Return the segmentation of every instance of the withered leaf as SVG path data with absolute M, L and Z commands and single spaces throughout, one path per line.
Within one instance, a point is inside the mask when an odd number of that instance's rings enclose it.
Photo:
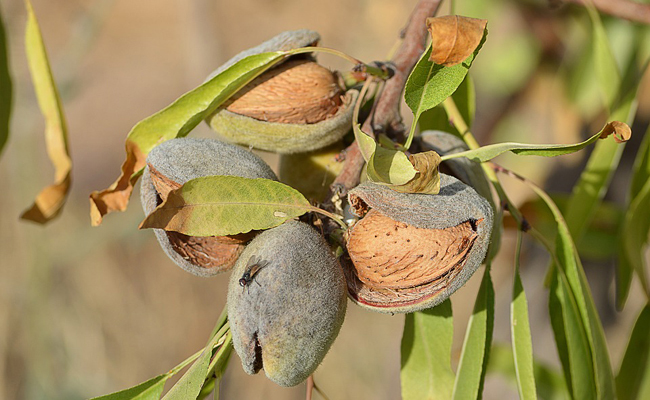
M 66 123 L 58 91 L 51 72 L 47 54 L 37 20 L 30 2 L 25 1 L 28 15 L 25 38 L 26 52 L 30 71 L 40 109 L 45 119 L 45 135 L 47 151 L 55 170 L 55 182 L 42 190 L 37 196 L 32 206 L 21 214 L 21 219 L 29 220 L 37 223 L 44 224 L 56 217 L 60 212 L 66 200 L 70 187 L 72 162 L 69 154 Z
M 599 138 L 605 138 L 612 134 L 614 135 L 614 139 L 617 143 L 621 143 L 626 142 L 631 138 L 631 129 L 626 123 L 618 121 L 611 121 L 605 125 Z
M 487 25 L 487 20 L 453 15 L 439 17 L 429 18 L 425 21 L 432 38 L 432 51 L 429 60 L 435 63 L 448 67 L 456 65 L 461 63 L 471 55 L 481 42 Z

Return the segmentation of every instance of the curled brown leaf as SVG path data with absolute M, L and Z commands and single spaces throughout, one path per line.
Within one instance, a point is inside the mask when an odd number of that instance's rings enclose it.
M 134 142 L 127 140 L 125 144 L 127 157 L 121 168 L 121 174 L 118 178 L 108 189 L 92 192 L 90 196 L 90 205 L 91 209 L 90 213 L 92 226 L 97 226 L 101 224 L 104 215 L 114 211 L 124 211 L 127 207 L 132 192 L 139 175 L 134 175 L 136 172 L 141 171 L 145 164 L 146 156 Z
M 456 65 L 461 63 L 474 52 L 481 42 L 487 25 L 487 20 L 466 17 L 454 15 L 430 18 L 425 21 L 432 38 L 432 51 L 429 60 L 435 63 L 448 67 Z
M 631 129 L 626 123 L 619 121 L 612 121 L 607 123 L 601 132 L 600 138 L 602 139 L 614 134 L 614 139 L 617 143 L 621 143 L 626 142 L 630 139 L 632 134 Z

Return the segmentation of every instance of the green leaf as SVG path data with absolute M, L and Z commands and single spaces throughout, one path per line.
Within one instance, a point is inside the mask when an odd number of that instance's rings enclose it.
M 212 354 L 212 348 L 218 338 L 216 336 L 203 351 L 201 355 L 164 397 L 163 400 L 181 400 L 196 399 L 206 378 Z
M 460 114 L 467 125 L 471 127 L 475 116 L 475 93 L 474 84 L 470 74 L 467 74 L 459 87 L 451 96 L 455 103 Z M 435 107 L 422 113 L 417 122 L 419 127 L 419 131 L 423 132 L 427 130 L 439 130 L 451 133 L 462 138 L 462 135 L 453 123 L 450 123 L 450 119 L 445 110 L 441 105 Z
M 485 40 L 487 33 L 486 29 L 481 43 L 472 54 L 463 63 L 450 67 L 444 67 L 429 61 L 432 49 L 431 44 L 428 49 L 422 56 L 408 77 L 405 89 L 405 101 L 412 111 L 414 115 L 414 122 L 411 128 L 405 147 L 409 147 L 413 138 L 415 126 L 422 113 L 435 107 L 456 91 L 465 78 L 476 56 L 480 50 Z
M 9 126 L 12 103 L 12 82 L 9 70 L 9 66 L 8 53 L 5 30 L 2 14 L 2 10 L 0 8 L 0 154 L 2 154 L 3 149 L 8 139 L 9 133 Z
M 513 292 L 513 298 L 511 304 L 511 327 L 512 343 L 517 380 L 517 384 L 520 399 L 536 399 L 536 390 L 533 363 L 532 339 L 530 329 L 528 313 L 528 304 L 519 272 L 520 256 L 522 241 L 522 232 L 518 229 L 517 243 L 515 259 L 515 266 Z
M 567 384 L 576 398 L 592 398 L 607 399 L 614 398 L 614 382 L 605 338 L 601 322 L 595 307 L 587 280 L 573 241 L 564 218 L 550 196 L 537 186 L 531 185 L 532 189 L 540 196 L 552 212 L 558 228 L 554 258 L 558 263 L 552 271 L 552 283 L 549 302 L 550 314 L 559 354 L 567 380 Z
M 566 386 L 566 384 L 562 375 L 549 366 L 534 360 L 534 372 L 537 390 L 537 394 L 540 398 L 548 400 L 566 400 L 570 398 Z M 517 378 L 515 369 L 514 356 L 510 346 L 500 345 L 496 345 L 491 348 L 488 370 L 489 373 L 498 373 L 516 385 Z
M 489 358 L 489 352 L 491 347 L 494 321 L 494 292 L 489 267 L 487 265 L 476 300 L 473 313 L 469 321 L 455 380 L 453 394 L 453 399 L 477 399 L 481 397 L 486 369 Z
M 281 60 L 287 52 L 277 51 L 248 56 L 234 64 L 219 74 L 179 98 L 166 108 L 136 124 L 126 138 L 126 159 L 122 166 L 122 174 L 107 190 L 92 192 L 91 197 L 91 221 L 93 225 L 99 225 L 104 215 L 113 211 L 122 211 L 126 209 L 133 187 L 145 165 L 146 156 L 152 148 L 164 141 L 185 136 L 204 119 L 218 109 L 220 105 L 245 85 Z
M 181 187 L 170 192 L 166 201 L 156 208 L 142 223 L 140 228 L 158 228 L 175 231 L 192 236 L 222 236 L 248 232 L 252 230 L 262 230 L 277 226 L 288 220 L 299 216 L 313 209 L 309 202 L 300 192 L 282 183 L 266 179 L 255 179 L 232 176 L 207 176 L 189 180 Z
M 374 152 L 368 161 L 367 172 L 369 179 L 376 183 L 383 183 L 391 185 L 403 185 L 407 183 L 415 177 L 417 172 L 404 152 L 398 150 L 388 149 L 381 146 L 376 146 Z
M 598 13 L 592 3 L 585 3 L 587 10 L 592 22 L 593 48 L 596 73 L 598 77 L 598 81 L 605 104 L 611 110 L 621 87 L 621 76 L 606 33 Z
M 575 144 L 526 144 L 511 142 L 499 143 L 483 146 L 476 149 L 442 156 L 442 161 L 454 158 L 465 157 L 478 162 L 486 162 L 508 151 L 518 155 L 531 155 L 549 157 L 553 157 L 573 153 L 582 149 L 598 140 L 610 128 L 608 123 L 601 131 L 593 135 L 585 141 Z M 611 138 L 609 141 L 615 142 Z
M 171 376 L 168 374 L 162 374 L 138 385 L 134 387 L 106 395 L 94 398 L 91 400 L 159 400 L 167 380 Z
M 641 145 L 638 150 L 634 165 L 626 210 L 618 237 L 619 255 L 617 270 L 617 305 L 619 309 L 623 307 L 628 294 L 632 279 L 632 270 L 636 273 L 646 294 L 650 299 L 650 291 L 647 279 L 644 253 L 648 243 L 648 237 L 650 230 L 650 127 L 646 132 Z
M 594 380 L 593 361 L 590 350 L 586 331 L 576 301 L 563 273 L 555 267 L 550 289 L 549 308 L 551 320 L 559 355 L 569 390 L 575 399 L 588 398 L 596 398 L 596 390 Z
M 453 335 L 453 324 L 451 303 L 449 298 L 436 307 L 419 312 L 406 315 L 403 335 L 401 345 L 401 387 L 403 400 L 447 399 L 451 398 L 454 382 L 454 374 L 451 368 L 451 355 Z
M 25 0 L 28 17 L 25 32 L 25 46 L 29 68 L 38 103 L 45 120 L 45 140 L 48 153 L 55 170 L 54 183 L 42 189 L 35 199 L 33 205 L 21 214 L 20 218 L 41 224 L 45 224 L 60 214 L 65 203 L 71 184 L 71 174 L 72 162 L 69 154 L 66 122 L 58 90 L 52 74 L 42 35 L 33 9 L 29 0 Z
M 647 399 L 650 387 L 650 304 L 646 304 L 639 316 L 635 324 L 623 359 L 616 380 L 617 395 L 620 400 Z

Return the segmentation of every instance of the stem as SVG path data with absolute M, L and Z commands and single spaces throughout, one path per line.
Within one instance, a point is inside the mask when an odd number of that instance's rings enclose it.
M 327 211 L 318 207 L 312 206 L 311 205 L 310 209 L 312 212 L 316 212 L 326 216 L 333 220 L 340 225 L 343 229 L 347 231 L 348 227 L 345 223 L 341 217 L 333 213 Z
M 442 0 L 420 0 L 412 13 L 402 34 L 403 39 L 392 60 L 395 70 L 394 76 L 387 80 L 380 96 L 376 101 L 373 113 L 364 123 L 362 130 L 374 138 L 379 132 L 386 133 L 393 138 L 402 136 L 405 130 L 400 113 L 401 95 L 405 85 L 408 75 L 423 52 L 426 43 L 427 33 L 425 18 L 435 16 Z M 343 196 L 349 190 L 358 185 L 360 174 L 364 164 L 364 160 L 355 141 L 345 150 L 345 162 L 342 170 L 331 186 L 329 199 L 337 195 Z

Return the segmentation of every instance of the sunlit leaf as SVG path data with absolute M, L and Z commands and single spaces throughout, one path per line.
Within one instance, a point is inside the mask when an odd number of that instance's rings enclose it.
M 453 394 L 453 399 L 476 399 L 481 397 L 486 369 L 489 358 L 494 324 L 494 291 L 488 265 L 486 268 L 467 329 L 454 385 Z
M 137 123 L 128 135 L 125 145 L 126 151 L 126 160 L 122 166 L 121 176 L 107 189 L 93 192 L 90 196 L 91 200 L 91 223 L 98 226 L 106 214 L 115 211 L 122 211 L 126 209 L 133 187 L 145 165 L 146 156 L 152 148 L 164 141 L 185 136 L 205 118 L 219 107 L 223 102 L 253 79 L 280 61 L 286 53 L 279 51 L 254 55 L 244 58 L 217 75 L 179 98 L 169 106 L 155 114 Z
M 166 382 L 169 377 L 169 374 L 162 374 L 138 385 L 134 387 L 110 394 L 94 398 L 91 400 L 159 400 Z
M 650 305 L 646 305 L 641 312 L 635 324 L 623 359 L 616 380 L 617 395 L 620 400 L 646 399 L 650 391 Z
M 453 335 L 453 324 L 451 303 L 449 298 L 436 307 L 419 312 L 407 314 L 405 318 L 404 331 L 401 344 L 401 387 L 403 400 L 440 399 L 447 399 L 451 398 L 454 382 L 454 374 L 451 368 L 451 355 Z
M 442 161 L 449 159 L 461 157 L 465 157 L 478 162 L 483 162 L 488 161 L 508 151 L 518 155 L 534 155 L 538 156 L 551 157 L 568 154 L 578 151 L 600 139 L 605 139 L 602 135 L 606 132 L 613 133 L 607 124 L 603 129 L 586 140 L 576 144 L 526 144 L 510 142 L 488 145 L 472 150 L 446 155 L 442 157 Z M 614 140 L 611 141 L 616 144 Z
M 217 338 L 215 338 L 206 347 L 201 355 L 164 397 L 163 400 L 177 400 L 196 399 L 200 392 L 207 375 L 212 353 L 213 341 Z
M 301 193 L 287 185 L 267 179 L 255 179 L 230 176 L 206 176 L 187 181 L 181 188 L 171 191 L 166 200 L 159 206 L 141 223 L 140 228 L 159 228 L 178 232 L 192 236 L 222 236 L 271 228 L 305 213 L 313 208 Z
M 29 68 L 40 109 L 45 119 L 45 135 L 47 151 L 55 170 L 55 182 L 42 190 L 37 196 L 32 206 L 21 214 L 20 218 L 43 224 L 55 218 L 61 211 L 70 188 L 72 163 L 69 154 L 67 132 L 67 128 L 59 94 L 52 75 L 47 54 L 38 23 L 31 4 L 29 0 L 25 0 L 28 16 L 25 37 L 25 44 Z
M 528 304 L 519 271 L 520 256 L 522 241 L 522 233 L 519 229 L 517 239 L 517 244 L 515 258 L 515 266 L 513 292 L 513 296 L 511 304 L 511 327 L 512 343 L 518 390 L 520 399 L 536 399 L 536 389 L 533 365 L 533 358 L 532 341 L 528 313 Z
M 449 67 L 459 64 L 469 57 L 474 52 L 481 42 L 484 35 L 488 20 L 465 17 L 456 15 L 447 15 L 447 16 L 427 18 L 426 24 L 432 39 L 432 51 L 428 59 L 434 63 Z
M 0 156 L 8 139 L 9 133 L 9 125 L 12 103 L 12 82 L 9 70 L 8 50 L 7 48 L 5 30 L 2 14 L 2 10 L 0 8 Z
M 565 220 L 556 205 L 544 191 L 535 185 L 530 186 L 540 196 L 552 212 L 557 225 L 556 245 L 554 258 L 558 263 L 553 270 L 549 302 L 550 315 L 558 349 L 569 388 L 576 398 L 614 398 L 614 381 L 606 342 L 603 330 L 586 277 Z
M 367 173 L 370 180 L 377 183 L 381 183 L 393 185 L 404 185 L 415 177 L 418 171 L 413 166 L 404 152 L 392 149 L 387 149 L 381 146 L 376 146 L 375 150 L 368 161 L 367 169 Z

